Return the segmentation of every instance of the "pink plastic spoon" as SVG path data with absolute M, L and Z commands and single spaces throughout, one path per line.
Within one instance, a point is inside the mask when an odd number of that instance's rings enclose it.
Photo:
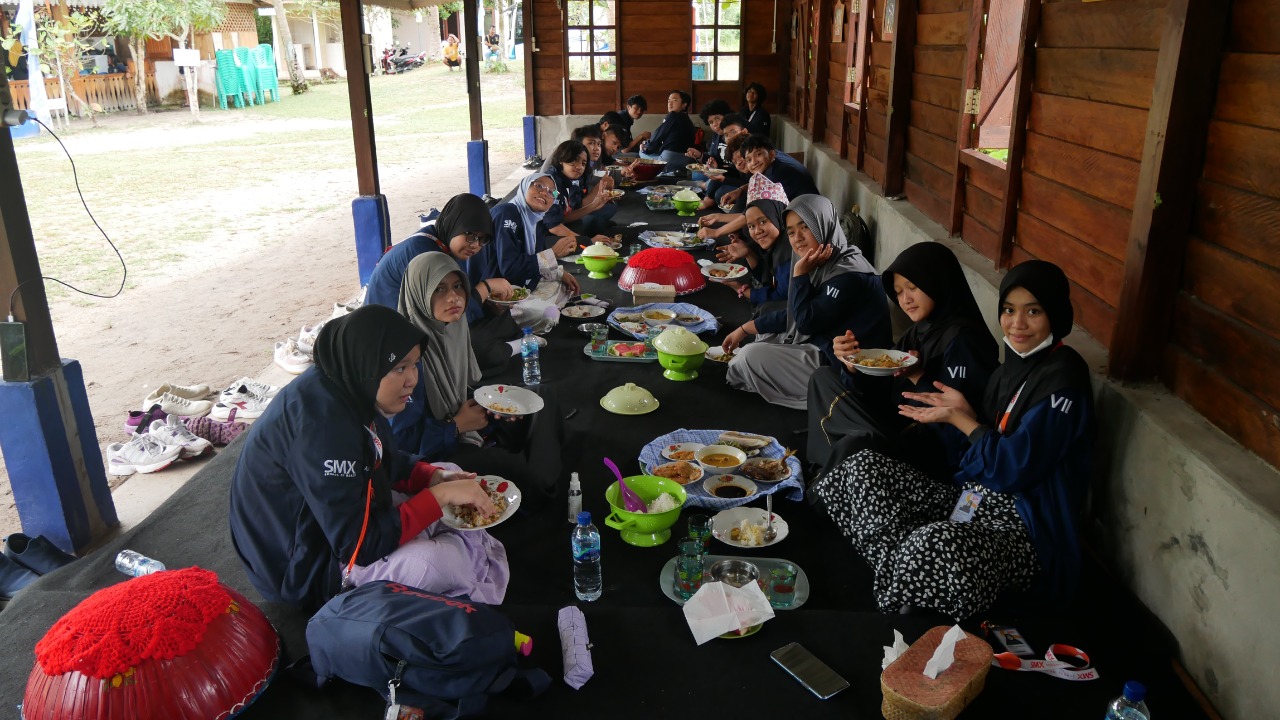
M 627 486 L 616 464 L 608 458 L 604 458 L 602 462 L 613 472 L 619 483 L 625 509 L 629 512 L 636 512 L 641 513 L 646 512 L 647 506 L 643 500 L 631 489 Z

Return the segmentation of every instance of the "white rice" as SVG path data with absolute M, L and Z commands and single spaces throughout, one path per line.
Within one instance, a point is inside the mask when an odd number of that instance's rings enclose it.
M 667 512 L 679 508 L 680 504 L 675 497 L 675 496 L 669 493 L 662 493 L 647 507 L 647 513 L 652 514 Z

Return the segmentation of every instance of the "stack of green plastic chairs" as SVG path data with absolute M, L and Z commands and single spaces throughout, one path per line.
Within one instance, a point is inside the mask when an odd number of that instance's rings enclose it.
M 277 69 L 273 55 L 272 46 L 268 44 L 260 44 L 255 55 L 257 63 L 257 73 L 260 91 L 264 100 L 269 97 L 275 102 L 280 102 L 280 95 Z
M 215 54 L 216 64 L 216 81 L 219 104 L 222 109 L 228 109 L 227 98 L 233 98 L 236 107 L 245 107 L 243 94 L 242 79 L 240 70 L 235 61 L 233 52 L 229 50 L 217 50 Z
M 236 47 L 234 52 L 242 80 L 244 91 L 251 99 L 251 104 L 263 104 L 262 94 L 258 84 L 258 73 L 252 55 L 251 49 L 246 47 Z

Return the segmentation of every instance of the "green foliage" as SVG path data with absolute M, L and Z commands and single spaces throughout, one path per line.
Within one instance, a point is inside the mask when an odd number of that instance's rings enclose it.
M 107 19 L 105 29 L 108 33 L 133 38 L 149 38 L 155 40 L 168 36 L 179 38 L 189 31 L 202 32 L 210 31 L 221 24 L 225 16 L 226 6 L 221 0 L 105 0 L 101 14 Z
M 271 17 L 267 16 L 255 15 L 257 37 L 260 44 L 272 44 L 273 40 Z
M 460 12 L 462 8 L 462 4 L 460 0 L 454 0 L 451 2 L 443 3 L 439 5 L 440 17 L 442 21 L 454 14 Z
M 1009 150 L 1006 148 L 981 148 L 979 151 L 990 156 L 994 159 L 1004 162 L 1008 161 Z

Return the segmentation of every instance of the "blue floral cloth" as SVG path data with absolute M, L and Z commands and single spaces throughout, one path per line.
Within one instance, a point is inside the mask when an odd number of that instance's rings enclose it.
M 684 327 L 694 333 L 714 332 L 719 329 L 719 324 L 713 315 L 707 311 L 695 305 L 687 303 L 651 303 L 638 306 L 616 309 L 608 315 L 607 322 L 616 329 L 638 340 L 646 340 L 646 333 L 632 333 L 622 327 L 621 322 L 616 319 L 617 314 L 639 314 L 651 308 L 668 309 L 680 314 L 693 314 L 703 318 L 702 322 L 692 325 L 682 325 L 675 323 L 670 323 L 674 326 Z
M 757 487 L 757 493 L 744 498 L 724 499 L 709 494 L 703 487 L 703 479 L 684 486 L 687 494 L 686 507 L 697 507 L 721 510 L 740 506 L 756 500 L 764 495 L 785 491 L 785 498 L 792 501 L 801 501 L 804 497 L 801 466 L 798 459 L 792 455 L 786 461 L 792 473 L 787 479 L 777 482 L 752 481 Z M 639 456 L 639 463 L 642 472 L 648 473 L 651 468 L 669 462 L 660 452 L 669 445 L 688 442 L 699 443 L 705 445 L 714 444 L 724 430 L 691 430 L 682 428 L 654 439 L 642 449 Z M 766 458 L 782 458 L 786 451 L 776 440 L 761 450 L 758 456 Z

